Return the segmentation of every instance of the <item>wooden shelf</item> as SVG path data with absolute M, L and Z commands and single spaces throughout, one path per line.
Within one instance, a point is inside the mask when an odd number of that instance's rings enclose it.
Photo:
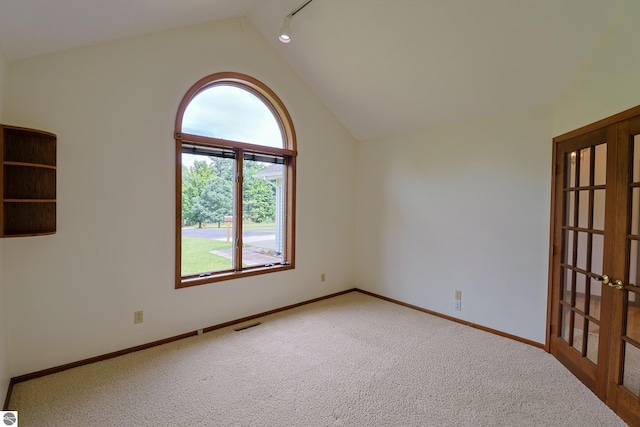
M 18 237 L 54 234 L 56 230 L 56 153 L 57 137 L 51 133 L 31 129 L 0 125 L 0 152 L 2 156 L 0 166 L 2 170 L 0 174 L 1 180 L 0 188 L 2 203 L 0 211 L 1 237 Z
M 39 168 L 54 169 L 52 170 L 58 169 L 56 168 L 58 167 L 49 165 L 33 163 L 20 162 L 8 161 L 4 161 L 3 164 L 6 165 L 19 166 L 30 167 Z
M 5 203 L 56 203 L 56 199 L 3 199 L 4 204 Z

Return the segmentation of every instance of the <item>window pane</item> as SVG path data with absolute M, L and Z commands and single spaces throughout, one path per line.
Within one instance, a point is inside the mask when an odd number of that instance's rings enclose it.
M 562 276 L 564 284 L 563 287 L 562 300 L 568 303 L 571 303 L 572 291 L 572 285 L 573 273 L 570 269 L 560 268 L 564 272 Z
M 285 260 L 285 224 L 284 219 L 285 165 L 251 160 L 244 160 L 243 183 L 243 224 L 242 235 L 243 243 L 242 260 L 243 266 L 262 266 L 270 264 L 279 264 Z
M 577 258 L 576 267 L 580 269 L 586 270 L 587 253 L 588 237 L 588 233 L 582 232 L 578 232 L 578 237 Z
M 578 227 L 583 228 L 588 228 L 589 224 L 589 213 L 590 215 L 589 206 L 589 191 L 580 191 L 579 194 L 578 207 L 579 205 L 578 211 L 579 209 L 578 216 Z
M 577 152 L 573 151 L 575 152 L 567 153 L 567 158 L 566 165 L 567 171 L 566 175 L 567 177 L 567 181 L 565 187 L 568 188 L 572 188 L 576 186 L 576 160 Z
M 563 307 L 562 311 L 561 328 L 561 336 L 563 340 L 569 343 L 570 339 L 570 327 L 571 317 L 573 314 L 568 307 Z
M 570 230 L 565 230 L 565 239 L 563 243 L 564 247 L 563 262 L 567 264 L 574 265 L 573 255 L 574 245 L 574 231 Z
M 586 301 L 586 284 L 588 277 L 582 274 L 577 273 L 576 278 L 576 297 L 574 306 L 582 312 L 585 313 Z
M 604 255 L 604 235 L 593 234 L 591 235 L 592 241 L 591 247 L 592 249 L 592 254 L 591 267 L 590 271 L 594 273 L 599 276 L 604 275 L 602 266 Z
M 636 396 L 640 396 L 640 349 L 629 343 L 625 343 L 624 375 L 623 382 L 624 387 Z
M 588 321 L 587 347 L 587 352 L 586 357 L 590 360 L 595 364 L 597 364 L 598 360 L 599 330 L 599 325 L 593 323 Z
M 594 181 L 594 185 L 604 185 L 606 182 L 606 170 L 607 144 L 600 144 L 595 147 L 595 162 Z
M 584 356 L 583 350 L 583 344 L 584 336 L 583 338 L 584 322 L 585 318 L 575 313 L 574 327 L 573 332 L 573 348 L 577 350 L 577 351 Z
M 640 182 L 640 135 L 634 135 L 633 152 L 633 162 L 632 166 L 633 172 L 633 182 Z
M 629 257 L 629 274 L 627 280 L 630 285 L 639 286 L 640 284 L 639 277 L 638 275 L 640 272 L 638 269 L 639 253 L 638 249 L 639 241 L 635 240 L 630 240 Z
M 596 319 L 600 320 L 601 305 L 602 291 L 602 282 L 595 279 L 591 278 L 590 295 L 590 302 L 589 315 Z
M 591 165 L 590 161 L 591 153 L 591 147 L 580 150 L 579 154 L 580 170 L 580 179 L 579 186 L 584 187 L 591 185 L 590 179 Z
M 605 190 L 596 190 L 593 192 L 594 196 L 593 219 L 593 229 L 598 230 L 604 230 L 605 204 Z
M 192 134 L 272 147 L 283 148 L 283 136 L 279 124 L 270 108 L 258 97 L 246 90 L 234 86 L 222 85 L 216 85 L 199 92 L 189 103 L 184 113 L 182 121 L 182 132 Z
M 626 336 L 640 343 L 640 306 L 639 302 L 640 297 L 640 293 L 628 292 L 627 319 L 626 332 Z M 640 361 L 637 362 L 640 364 Z
M 233 175 L 234 159 L 202 155 L 182 154 L 182 267 L 182 275 L 204 274 L 213 272 L 233 269 L 233 223 L 228 221 L 233 214 Z
M 573 191 L 568 191 L 570 192 L 566 192 L 565 205 L 566 203 L 566 216 L 564 222 L 565 225 L 571 226 L 575 226 L 575 201 L 577 192 Z

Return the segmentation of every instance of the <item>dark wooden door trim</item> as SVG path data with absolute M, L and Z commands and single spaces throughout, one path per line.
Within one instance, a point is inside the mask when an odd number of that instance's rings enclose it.
M 562 134 L 553 138 L 553 142 L 556 143 L 579 136 L 587 134 L 595 130 L 602 129 L 614 124 L 639 116 L 640 116 L 640 106 L 634 107 L 606 118 L 584 126 L 575 130 Z

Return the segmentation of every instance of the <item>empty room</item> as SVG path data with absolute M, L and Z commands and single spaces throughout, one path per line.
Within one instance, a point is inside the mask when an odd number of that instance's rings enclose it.
M 640 3 L 636 0 L 267 0 L 161 0 L 133 1 L 35 0 L 0 3 L 0 192 L 0 398 L 4 425 L 41 426 L 180 425 L 359 426 L 640 425 L 640 43 Z

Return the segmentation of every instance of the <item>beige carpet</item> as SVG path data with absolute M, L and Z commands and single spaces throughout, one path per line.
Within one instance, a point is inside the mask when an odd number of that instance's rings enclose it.
M 539 349 L 354 292 L 260 319 L 262 325 L 237 332 L 229 328 L 18 384 L 14 388 L 10 406 L 19 412 L 19 427 L 39 426 L 448 426 L 625 426 L 621 420 L 551 356 Z

